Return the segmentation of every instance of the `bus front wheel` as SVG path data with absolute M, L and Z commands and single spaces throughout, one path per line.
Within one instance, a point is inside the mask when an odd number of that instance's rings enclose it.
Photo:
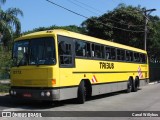
M 81 81 L 81 82 L 78 88 L 78 98 L 77 99 L 79 104 L 83 104 L 86 100 L 86 89 L 84 81 Z

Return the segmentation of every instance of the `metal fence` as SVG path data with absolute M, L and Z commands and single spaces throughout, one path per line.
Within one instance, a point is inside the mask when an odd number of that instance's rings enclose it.
M 159 81 L 160 79 L 160 63 L 151 63 L 150 61 L 149 65 L 149 69 L 150 81 L 151 82 Z

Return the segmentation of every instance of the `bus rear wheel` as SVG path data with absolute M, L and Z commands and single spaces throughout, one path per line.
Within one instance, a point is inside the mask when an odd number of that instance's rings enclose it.
M 79 104 L 83 104 L 86 100 L 86 89 L 84 81 L 81 81 L 81 82 L 78 88 L 78 96 L 77 100 Z
M 139 85 L 139 78 L 137 76 L 133 82 L 133 87 L 132 91 L 135 92 L 137 92 Z
M 132 88 L 132 81 L 130 77 L 127 83 L 127 88 L 126 92 L 129 93 L 131 92 Z

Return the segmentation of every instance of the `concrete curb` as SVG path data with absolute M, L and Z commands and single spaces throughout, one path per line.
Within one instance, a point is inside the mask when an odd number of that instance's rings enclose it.
M 152 85 L 160 83 L 160 81 L 155 81 L 157 82 L 152 82 L 148 84 L 151 85 Z
M 9 96 L 9 93 L 0 93 L 0 96 Z

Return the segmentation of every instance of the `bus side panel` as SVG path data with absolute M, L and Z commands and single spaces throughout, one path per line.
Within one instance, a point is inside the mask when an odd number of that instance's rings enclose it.
M 67 69 L 69 68 L 61 68 L 59 69 L 60 87 L 61 85 L 60 90 L 60 100 L 68 99 L 72 98 L 76 98 L 77 96 L 77 92 L 78 88 L 76 80 L 74 78 L 74 74 L 73 76 L 72 69 L 74 68 Z
M 60 91 L 60 100 L 70 99 L 75 98 L 77 98 L 77 95 L 78 87 L 71 87 L 69 88 L 61 88 Z
M 144 86 L 148 84 L 149 82 L 149 65 L 148 64 L 145 64 L 140 66 L 142 69 L 141 71 L 143 71 L 142 74 L 143 72 L 142 77 L 144 78 L 140 79 L 140 86 Z M 147 60 L 147 62 L 148 62 L 148 61 Z
M 148 79 L 148 73 L 147 68 L 148 70 L 148 65 L 144 64 L 126 63 L 122 62 L 106 61 L 94 60 L 76 59 L 76 67 L 73 72 L 76 76 L 75 79 L 76 80 L 86 79 L 90 80 L 90 81 L 92 85 L 92 95 L 97 95 L 102 94 L 119 91 L 128 89 L 127 88 L 127 83 L 130 77 L 132 77 L 134 81 L 137 76 L 138 76 L 140 80 L 140 86 L 146 85 L 147 84 L 146 80 Z M 102 63 L 109 65 L 108 64 L 114 64 L 114 68 L 112 69 L 104 69 L 108 67 L 107 66 L 103 67 L 103 64 L 99 64 Z M 141 78 L 140 75 L 140 74 L 142 74 Z M 85 79 L 84 77 L 85 75 Z
M 114 92 L 124 90 L 127 88 L 127 82 L 122 82 L 118 83 L 112 83 L 106 84 L 92 85 L 92 96 L 102 94 Z

